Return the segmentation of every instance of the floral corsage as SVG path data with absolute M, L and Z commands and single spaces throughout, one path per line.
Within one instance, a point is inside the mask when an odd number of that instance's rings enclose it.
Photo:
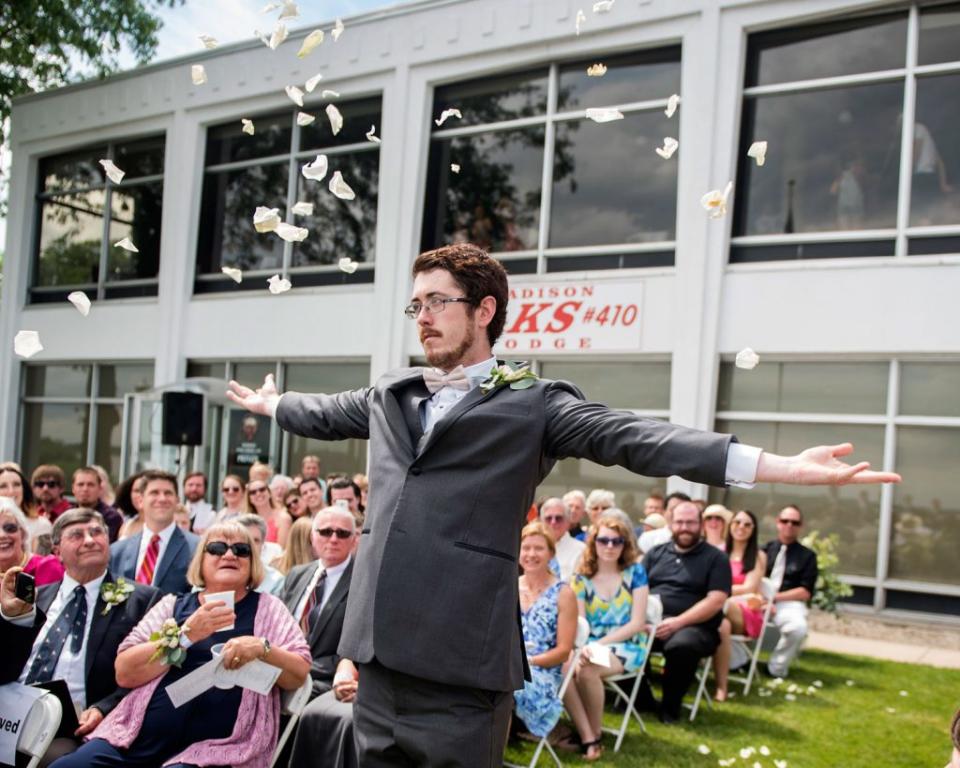
M 152 633 L 149 639 L 154 645 L 156 650 L 149 659 L 150 663 L 159 660 L 166 665 L 180 667 L 186 657 L 186 651 L 181 644 L 181 635 L 187 628 L 181 628 L 173 618 L 167 618 L 159 630 Z
M 487 393 L 501 386 L 509 385 L 511 389 L 518 390 L 529 388 L 539 377 L 525 364 L 518 364 L 507 362 L 494 368 L 487 379 L 480 383 L 480 388 L 483 393 Z
M 125 602 L 135 589 L 133 584 L 127 582 L 125 578 L 120 577 L 114 582 L 105 582 L 101 584 L 100 595 L 105 604 L 102 615 L 107 615 L 112 608 L 120 605 Z

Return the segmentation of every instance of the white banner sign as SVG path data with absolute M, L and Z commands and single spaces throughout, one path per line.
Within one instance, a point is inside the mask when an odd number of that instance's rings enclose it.
M 16 683 L 0 686 L 0 762 L 11 766 L 15 765 L 16 757 L 16 748 L 31 709 L 36 700 L 47 692 L 41 689 Z
M 553 353 L 592 352 L 633 352 L 641 350 L 642 281 L 611 280 L 607 281 L 564 281 L 511 284 L 505 329 L 495 349 L 500 355 L 509 358 L 519 353 L 539 355 Z

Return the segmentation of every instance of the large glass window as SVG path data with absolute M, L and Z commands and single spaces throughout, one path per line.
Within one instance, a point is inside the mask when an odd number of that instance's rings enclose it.
M 421 245 L 424 250 L 455 242 L 471 241 L 501 257 L 512 274 L 673 265 L 677 184 L 677 160 L 663 161 L 654 151 L 662 137 L 677 133 L 676 117 L 669 119 L 663 113 L 667 98 L 680 90 L 680 48 L 674 47 L 603 58 L 607 71 L 602 77 L 587 75 L 595 60 L 558 63 L 534 70 L 443 86 L 435 90 L 434 118 L 447 109 L 458 108 L 463 116 L 433 127 Z M 586 108 L 617 107 L 625 119 L 600 124 L 584 117 Z M 625 179 L 643 179 L 643 183 L 625 183 Z
M 156 295 L 159 264 L 163 188 L 164 136 L 125 142 L 115 142 L 41 159 L 39 166 L 40 187 L 37 197 L 37 237 L 34 266 L 29 293 L 29 302 L 60 302 L 70 291 L 83 290 L 93 299 Z M 110 181 L 99 163 L 100 159 L 110 159 L 126 174 L 118 185 Z M 115 243 L 128 237 L 138 252 L 117 248 Z
M 748 47 L 731 263 L 845 257 L 899 257 L 960 252 L 960 139 L 954 127 L 960 118 L 960 3 L 931 7 L 915 5 L 903 11 L 751 35 Z M 765 165 L 759 168 L 745 153 L 754 140 L 770 142 Z M 910 45 L 909 34 L 917 35 L 916 45 Z
M 379 97 L 337 103 L 343 118 L 343 128 L 334 137 L 322 104 L 307 103 L 303 109 L 252 117 L 256 131 L 253 136 L 242 133 L 240 119 L 208 128 L 197 254 L 195 293 L 241 290 L 262 290 L 271 274 L 281 274 L 298 286 L 369 282 L 373 281 L 380 145 L 365 139 L 372 123 L 380 136 L 381 103 Z M 310 230 L 303 242 L 287 243 L 272 233 L 257 233 L 251 221 L 256 207 L 278 208 L 284 221 Z M 328 174 L 320 181 L 304 178 L 302 168 L 321 154 L 328 156 Z M 350 202 L 335 197 L 327 187 L 336 170 L 357 194 Z M 359 269 L 350 275 L 338 269 L 337 262 L 345 255 L 360 263 Z M 240 268 L 245 278 L 239 285 L 221 273 L 221 267 Z M 314 205 L 310 215 L 294 214 L 292 210 L 297 201 Z M 295 119 L 300 111 L 317 117 L 309 126 L 298 126 Z

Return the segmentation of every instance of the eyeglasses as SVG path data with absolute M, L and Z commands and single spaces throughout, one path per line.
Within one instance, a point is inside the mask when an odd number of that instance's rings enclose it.
M 555 516 L 549 516 L 549 515 L 542 518 L 544 522 L 549 523 L 560 523 L 565 521 L 565 517 L 561 515 Z
M 222 490 L 223 493 L 239 493 L 242 489 L 239 487 L 232 486 L 230 487 L 223 487 Z
M 335 535 L 337 539 L 345 540 L 353 536 L 353 532 L 345 529 L 333 528 L 328 527 L 314 530 L 321 538 L 329 538 Z
M 783 523 L 781 524 L 789 525 L 794 527 L 798 527 L 802 526 L 802 521 L 798 520 L 788 519 L 778 519 L 777 523 Z
M 704 522 L 722 522 L 723 518 L 716 516 L 709 516 L 711 517 L 704 518 Z
M 269 489 L 266 487 L 257 487 L 259 488 L 248 489 L 248 493 L 252 495 L 253 494 L 258 494 L 268 492 Z
M 695 520 L 690 520 L 686 521 L 680 520 L 674 520 L 671 525 L 678 528 L 698 528 L 700 525 L 699 521 Z
M 252 553 L 252 548 L 249 544 L 241 542 L 229 544 L 221 541 L 213 541 L 206 544 L 205 549 L 205 553 L 218 557 L 222 557 L 228 550 L 232 551 L 235 556 L 241 558 L 250 558 Z
M 754 526 L 753 522 L 748 520 L 734 520 L 731 524 L 732 526 L 736 526 L 749 528 L 753 528 Z
M 410 319 L 416 320 L 422 309 L 426 308 L 430 314 L 436 314 L 443 311 L 447 303 L 464 303 L 471 304 L 473 303 L 470 299 L 462 297 L 453 297 L 447 298 L 433 297 L 422 303 L 415 300 L 404 309 L 404 314 Z
M 33 482 L 33 486 L 39 488 L 55 488 L 60 487 L 60 483 L 55 480 L 37 480 Z
M 62 538 L 73 543 L 78 543 L 84 541 L 87 534 L 94 539 L 105 537 L 107 533 L 103 527 L 98 525 L 91 525 L 85 529 L 83 528 L 72 528 L 63 534 Z
M 624 537 L 612 537 L 598 536 L 595 540 L 598 545 L 609 547 L 618 547 L 624 545 L 625 541 Z
M 0 527 L 4 533 L 9 535 L 13 535 L 20 532 L 20 528 L 18 524 L 11 522 L 4 522 Z

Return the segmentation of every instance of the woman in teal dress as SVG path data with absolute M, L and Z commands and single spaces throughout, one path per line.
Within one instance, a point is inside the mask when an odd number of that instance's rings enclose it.
M 577 727 L 586 760 L 596 760 L 602 756 L 602 720 L 604 697 L 604 677 L 640 669 L 645 661 L 646 606 L 648 594 L 647 572 L 637 560 L 639 555 L 627 526 L 619 517 L 605 514 L 590 529 L 580 564 L 573 579 L 572 587 L 577 598 L 579 614 L 588 620 L 590 627 L 590 639 L 579 659 L 574 681 L 567 689 L 564 702 Z
M 570 587 L 551 572 L 550 563 L 555 554 L 555 543 L 549 530 L 542 522 L 536 521 L 526 525 L 522 532 L 519 563 L 524 573 L 519 579 L 522 628 L 532 679 L 526 682 L 524 688 L 514 693 L 516 713 L 533 735 L 545 737 L 555 726 L 564 708 L 558 694 L 562 681 L 562 665 L 568 660 L 574 644 L 577 621 L 576 599 Z

